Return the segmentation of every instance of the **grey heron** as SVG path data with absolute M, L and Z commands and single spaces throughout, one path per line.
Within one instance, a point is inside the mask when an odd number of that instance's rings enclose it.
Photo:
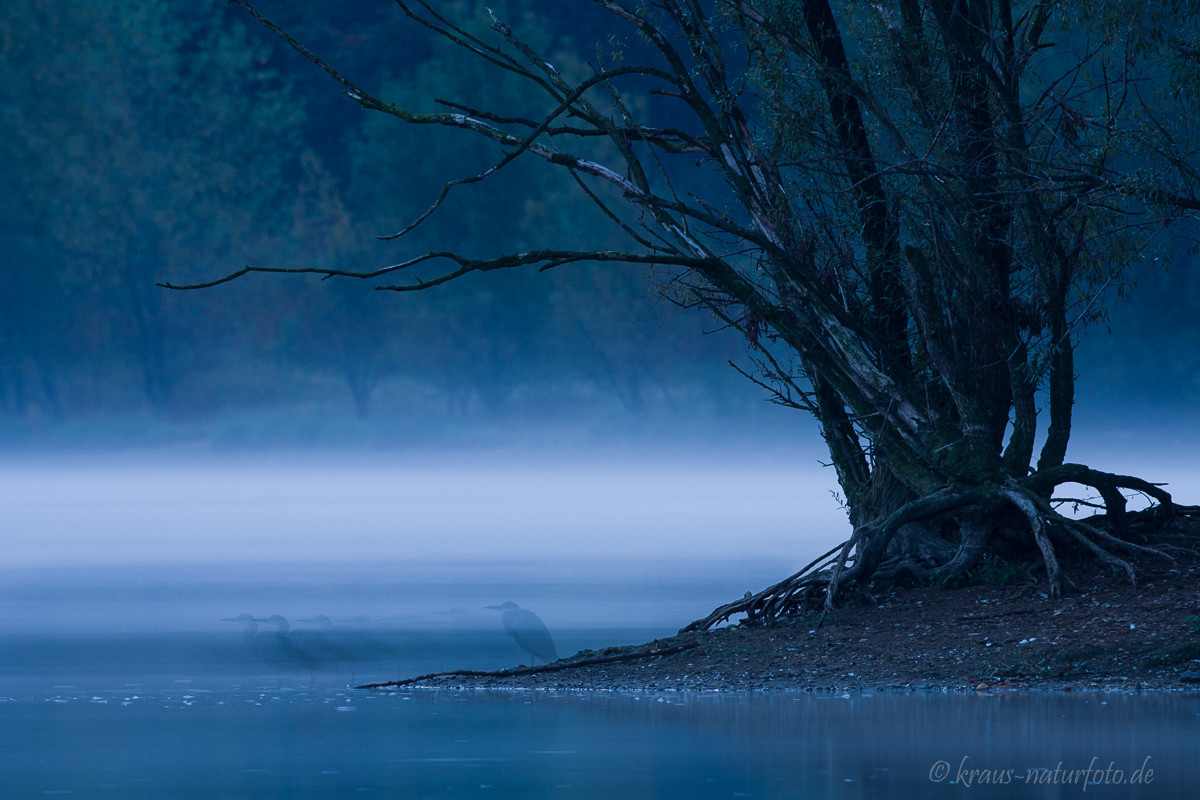
M 234 617 L 221 620 L 243 624 L 243 641 L 252 654 L 277 674 L 283 670 L 301 667 L 311 672 L 321 668 L 317 659 L 302 646 L 293 640 L 291 627 L 286 618 L 276 614 L 268 618 L 257 618 L 247 613 Z M 276 627 L 275 632 L 259 630 L 259 623 L 265 623 Z
M 234 622 L 243 625 L 242 636 L 244 645 L 257 660 L 269 663 L 270 659 L 267 653 L 275 647 L 273 634 L 260 631 L 258 627 L 259 620 L 248 613 L 243 613 L 236 617 L 222 618 L 222 621 Z
M 532 659 L 540 659 L 548 664 L 558 658 L 554 642 L 547 628 L 537 615 L 511 601 L 507 601 L 501 605 L 489 606 L 487 608 L 501 611 L 503 624 L 507 632 L 515 641 Z
M 293 632 L 290 624 L 286 618 L 279 614 L 275 614 L 268 618 L 255 621 L 274 625 L 276 629 L 274 635 L 279 654 L 283 657 L 283 664 L 287 666 L 298 666 L 310 672 L 321 669 L 321 664 L 316 654 L 311 651 L 312 644 L 305 641 L 308 637 L 302 633 L 298 636 Z
M 345 624 L 336 624 L 326 615 L 320 614 L 311 618 L 298 621 L 314 627 L 307 632 L 320 638 L 323 660 L 332 664 L 334 669 L 342 667 L 348 670 L 353 681 L 359 663 L 374 661 L 393 654 L 386 644 L 373 635 L 367 628 L 366 618 L 356 618 L 349 626 Z

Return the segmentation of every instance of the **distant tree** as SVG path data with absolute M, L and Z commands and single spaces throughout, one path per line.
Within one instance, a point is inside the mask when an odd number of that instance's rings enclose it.
M 368 416 L 373 393 L 384 378 L 395 371 L 396 354 L 409 331 L 398 324 L 400 315 L 373 297 L 363 297 L 371 290 L 367 285 L 342 283 L 331 287 L 306 285 L 302 291 L 290 293 L 291 308 L 284 321 L 281 346 L 285 359 L 309 372 L 334 375 L 345 383 L 358 417 Z M 329 264 L 351 263 L 364 257 L 362 244 L 368 235 L 354 225 L 337 182 L 312 152 L 302 156 L 302 176 L 297 183 L 289 216 L 291 224 L 284 246 L 292 257 Z
M 44 223 L 21 204 L 28 178 L 19 170 L 37 162 L 31 153 L 20 153 L 24 158 L 4 158 L 0 163 L 0 184 L 10 188 L 0 199 L 0 218 L 8 223 L 0 228 L 0 270 L 6 265 L 4 287 L 0 295 L 0 411 L 24 418 L 39 413 L 52 419 L 62 415 L 61 390 L 61 359 L 54 356 L 69 338 L 69 321 L 63 310 L 64 288 L 56 271 L 45 267 L 51 257 L 46 248 L 36 248 L 31 232 L 44 230 Z
M 1124 414 L 1134 417 L 1153 411 L 1184 413 L 1200 404 L 1200 316 L 1195 312 L 1200 306 L 1200 266 L 1193 248 L 1182 248 L 1166 269 L 1152 262 L 1139 269 L 1134 276 L 1136 287 L 1130 294 L 1130 301 L 1112 307 L 1102 328 L 1081 342 L 1079 362 L 1087 366 L 1079 376 L 1079 386 L 1083 394 L 1102 407 L 1114 409 L 1114 417 Z
M 549 341 L 562 332 L 549 329 L 549 314 L 551 286 L 534 275 L 511 275 L 459 286 L 458 291 L 425 298 L 426 328 L 419 339 L 421 374 L 441 389 L 455 412 L 503 413 L 519 386 L 537 378 L 538 368 L 553 351 Z M 455 169 L 485 169 L 491 154 L 479 151 L 470 133 L 398 128 L 389 117 L 366 116 L 350 142 L 350 178 L 345 200 L 357 227 L 369 226 L 373 234 L 391 234 L 425 209 L 428 202 L 421 191 L 397 191 L 397 187 L 438 186 L 450 164 Z M 479 253 L 532 248 L 544 230 L 553 229 L 582 247 L 585 230 L 569 231 L 560 221 L 578 211 L 587 233 L 596 228 L 589 212 L 572 194 L 570 181 L 529 164 L 518 164 L 506 174 L 502 196 L 488 207 L 457 201 L 450 213 L 435 215 L 407 236 L 409 241 L 431 247 L 450 240 L 459 251 Z M 453 42 L 430 42 L 424 59 L 411 65 L 388 63 L 389 71 L 408 66 L 403 75 L 384 75 L 381 91 L 407 107 L 437 107 L 432 97 L 468 97 L 489 107 L 534 108 L 540 101 L 539 94 L 516 76 L 494 75 L 485 63 L 463 63 Z M 454 3 L 456 12 L 467 13 L 467 3 Z M 550 35 L 543 30 L 533 32 L 545 41 Z
M 555 273 L 550 303 L 553 310 L 552 327 L 564 352 L 556 354 L 562 372 L 615 399 L 627 412 L 642 413 L 658 405 L 672 412 L 689 397 L 695 397 L 700 383 L 709 397 L 720 393 L 720 381 L 713 379 L 712 369 L 726 364 L 710 362 L 723 353 L 729 359 L 737 358 L 743 350 L 736 335 L 724 334 L 715 321 L 677 313 L 669 299 L 658 296 L 669 274 L 645 274 L 634 268 L 583 264 L 569 272 Z M 702 342 L 701 333 L 719 334 Z
M 452 20 L 427 3 L 397 3 L 404 14 L 497 76 L 516 76 L 541 92 L 540 108 L 481 107 L 446 97 L 437 111 L 419 110 L 370 93 L 242 1 L 234 0 L 337 80 L 358 105 L 413 125 L 468 132 L 501 152 L 483 169 L 451 179 L 413 230 L 468 188 L 504 182 L 519 165 L 534 161 L 569 177 L 624 239 L 623 246 L 538 247 L 479 257 L 463 253 L 453 240 L 395 265 L 365 271 L 251 266 L 208 285 L 257 271 L 371 277 L 413 275 L 383 289 L 420 292 L 476 273 L 528 267 L 545 270 L 579 262 L 650 264 L 675 271 L 674 293 L 744 333 L 760 369 L 751 376 L 781 403 L 812 413 L 822 428 L 853 528 L 852 538 L 797 575 L 695 623 L 700 628 L 739 612 L 768 619 L 811 601 L 832 604 L 840 591 L 898 579 L 957 580 L 991 556 L 1039 563 L 1053 595 L 1062 589 L 1062 554 L 1080 551 L 1133 578 L 1132 556 L 1165 556 L 1130 529 L 1124 492 L 1142 493 L 1170 513 L 1171 497 L 1155 484 L 1066 462 L 1075 390 L 1074 342 L 1080 327 L 1102 314 L 1101 295 L 1152 249 L 1165 230 L 1190 223 L 1200 208 L 1196 10 L 1188 3 L 1138 1 L 897 0 L 855 4 L 826 0 L 592 0 L 590 6 L 610 16 L 613 32 L 584 69 L 564 64 L 519 35 L 499 11 L 488 35 Z M 1060 486 L 1089 486 L 1103 515 L 1082 522 L 1061 513 Z M 476 208 L 503 213 L 481 193 Z
M 210 302 L 185 301 L 155 288 L 156 277 L 210 268 L 214 255 L 239 250 L 268 251 L 271 233 L 285 217 L 301 145 L 297 131 L 304 114 L 285 80 L 265 67 L 267 47 L 249 42 L 243 23 L 218 24 L 216 0 L 187 3 L 86 2 L 73 0 L 55 4 L 15 0 L 0 11 L 4 35 L 0 63 L 6 169 L 17 174 L 23 216 L 35 223 L 12 234 L 23 242 L 27 261 L 11 266 L 63 291 L 39 295 L 93 316 L 93 334 L 104 333 L 108 355 L 128 353 L 146 399 L 156 406 L 171 406 L 181 376 L 208 355 L 199 340 L 212 341 L 205 326 L 212 311 Z M 89 346 L 78 338 L 63 337 L 56 348 L 22 351 L 40 363 L 66 360 L 67 351 Z M 42 336 L 32 318 L 20 333 L 28 340 Z
M 548 281 L 536 274 L 496 276 L 458 285 L 455 291 L 422 298 L 419 324 L 411 303 L 403 313 L 407 368 L 438 388 L 455 414 L 505 415 L 513 397 L 547 385 L 563 390 L 568 383 L 585 381 L 625 403 L 636 403 L 644 386 L 692 364 L 663 333 L 625 323 L 655 312 L 646 294 L 647 280 L 626 270 L 623 277 L 576 270 Z M 562 246 L 620 246 L 623 233 L 598 216 L 570 178 L 532 163 L 512 165 L 507 171 L 501 192 L 487 206 L 471 202 L 469 196 L 448 199 L 451 204 L 406 236 L 407 245 L 432 247 L 451 241 L 459 251 L 480 254 L 537 248 L 550 230 Z M 389 234 L 426 209 L 429 200 L 422 191 L 397 191 L 397 187 L 436 187 L 449 169 L 485 169 L 492 154 L 480 150 L 470 132 L 397 127 L 389 116 L 368 115 L 350 138 L 348 185 L 343 198 L 356 230 Z M 384 62 L 379 91 L 405 107 L 436 111 L 436 97 L 456 97 L 484 107 L 532 109 L 542 102 L 541 91 L 518 76 L 493 74 L 486 62 L 464 62 L 455 43 L 436 39 L 423 45 L 424 58 L 409 62 L 407 54 Z M 508 5 L 516 26 L 553 52 L 556 62 L 584 67 L 562 37 L 563 20 L 547 26 L 530 14 L 527 2 Z M 486 10 L 468 2 L 446 4 L 483 31 L 490 23 Z M 660 353 L 676 349 L 673 359 L 649 358 L 643 343 L 656 335 Z M 670 331 L 695 328 L 694 319 L 675 319 Z M 338 289 L 343 297 L 368 287 Z M 370 260 L 360 248 L 359 264 Z M 348 344 L 357 337 L 348 333 L 342 337 Z M 379 313 L 374 304 L 359 309 Z M 348 263 L 345 257 L 324 263 Z

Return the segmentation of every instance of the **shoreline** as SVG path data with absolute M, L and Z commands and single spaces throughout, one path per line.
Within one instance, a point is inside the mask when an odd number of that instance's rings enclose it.
M 1080 587 L 1059 599 L 1048 598 L 1041 584 L 900 589 L 871 604 L 837 609 L 820 624 L 816 615 L 795 618 L 770 627 L 729 627 L 575 654 L 551 665 L 553 671 L 517 670 L 521 674 L 437 676 L 398 689 L 474 689 L 644 692 L 786 692 L 793 693 L 934 692 L 1200 692 L 1200 567 L 1190 563 L 1145 567 L 1137 589 L 1095 566 L 1086 584 L 1076 575 Z M 669 654 L 635 657 L 640 650 L 672 650 Z

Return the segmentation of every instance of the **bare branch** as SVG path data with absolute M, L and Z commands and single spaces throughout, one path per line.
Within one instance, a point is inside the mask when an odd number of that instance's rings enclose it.
M 234 273 L 208 282 L 186 284 L 158 283 L 163 288 L 178 290 L 193 290 L 209 288 L 228 282 L 252 273 L 278 274 L 306 274 L 327 277 L 344 277 L 366 280 L 378 278 L 415 267 L 420 264 L 439 259 L 451 261 L 457 268 L 431 279 L 417 278 L 412 284 L 377 286 L 378 290 L 405 292 L 422 290 L 443 284 L 470 273 L 514 268 L 533 265 L 545 268 L 586 261 L 657 265 L 670 265 L 696 268 L 700 265 L 698 259 L 669 254 L 648 254 L 614 251 L 537 250 L 485 259 L 474 259 L 449 251 L 437 251 L 426 253 L 404 262 L 368 271 L 359 271 L 319 267 L 274 267 L 246 266 Z

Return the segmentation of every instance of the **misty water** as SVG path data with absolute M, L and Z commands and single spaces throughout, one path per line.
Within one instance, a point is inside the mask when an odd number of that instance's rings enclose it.
M 309 456 L 255 461 L 181 460 L 176 453 L 124 462 L 111 459 L 31 460 L 4 470 L 0 482 L 0 797 L 260 798 L 275 797 L 778 797 L 911 797 L 960 792 L 983 797 L 1187 797 L 1200 782 L 1200 698 L 1194 695 L 1028 694 L 433 691 L 368 692 L 352 686 L 451 668 L 498 668 L 528 661 L 487 606 L 511 599 L 540 614 L 562 654 L 665 636 L 729 598 L 759 588 L 795 569 L 846 532 L 826 469 L 752 456 L 633 463 L 599 459 L 586 463 L 489 457 L 370 460 Z M 287 618 L 293 650 L 280 649 L 278 624 L 227 622 L 240 615 Z

